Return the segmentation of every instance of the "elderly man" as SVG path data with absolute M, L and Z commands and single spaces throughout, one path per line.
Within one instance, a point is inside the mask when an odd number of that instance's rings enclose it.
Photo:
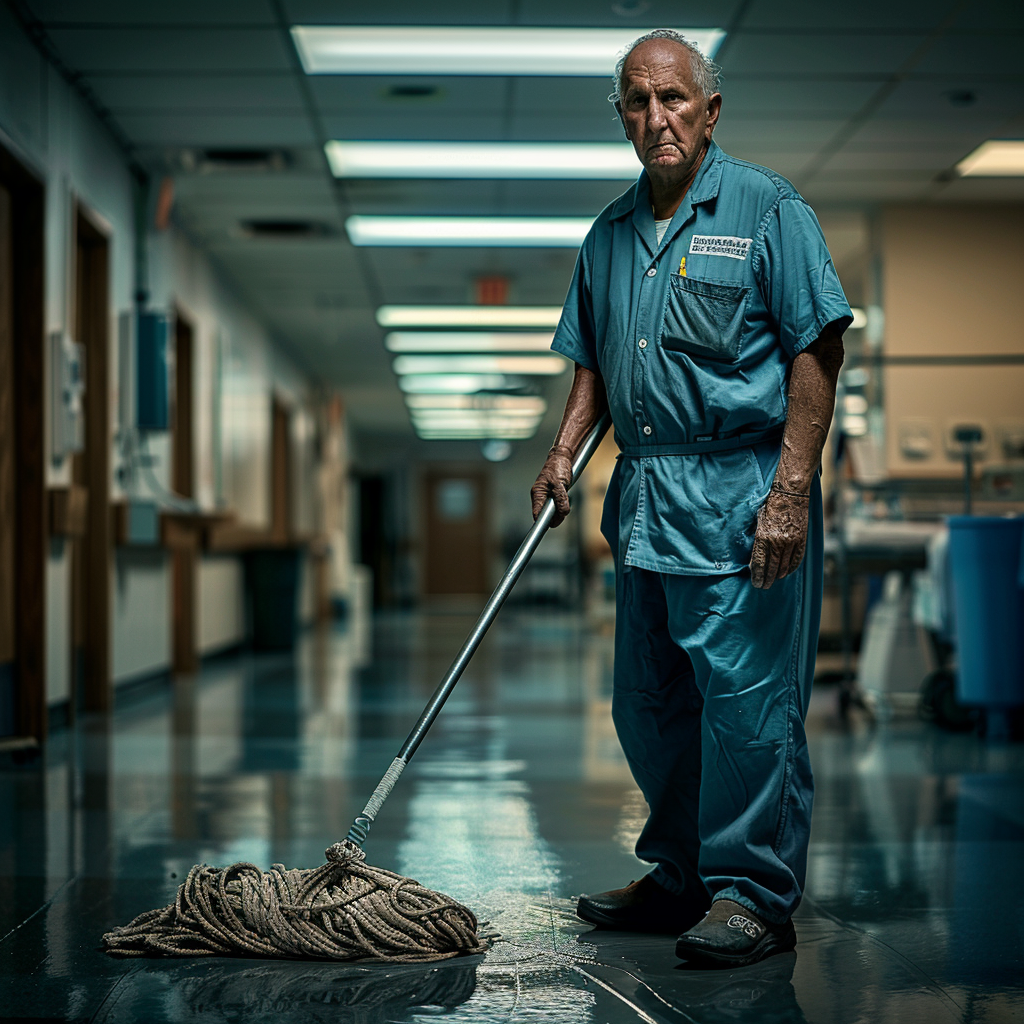
M 635 850 L 654 870 L 624 888 L 579 898 L 578 915 L 600 927 L 678 933 L 678 956 L 709 964 L 743 965 L 795 945 L 792 917 L 804 885 L 813 784 L 804 729 L 820 617 L 822 576 L 820 457 L 833 412 L 843 333 L 852 318 L 815 215 L 789 182 L 770 170 L 729 157 L 711 141 L 722 104 L 716 67 L 679 33 L 660 29 L 636 41 L 616 68 L 613 103 L 645 169 L 634 186 L 600 214 L 584 242 L 552 347 L 575 361 L 575 376 L 558 435 L 532 491 L 534 514 L 553 495 L 559 523 L 570 510 L 566 493 L 574 451 L 606 408 L 610 408 L 621 454 L 607 494 L 602 529 L 616 558 L 617 594 L 613 716 L 623 750 L 651 811 Z

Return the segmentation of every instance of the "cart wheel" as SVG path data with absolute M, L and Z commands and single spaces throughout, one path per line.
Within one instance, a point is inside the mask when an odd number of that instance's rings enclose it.
M 954 732 L 965 732 L 973 730 L 976 724 L 976 716 L 973 710 L 962 705 L 956 699 L 954 674 L 947 670 L 941 669 L 929 674 L 922 685 L 920 706 L 923 717 L 944 729 Z

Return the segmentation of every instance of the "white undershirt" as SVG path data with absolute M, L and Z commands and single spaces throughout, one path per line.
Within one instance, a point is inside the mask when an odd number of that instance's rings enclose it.
M 672 216 L 663 220 L 655 220 L 657 244 L 660 246 L 664 236 L 671 222 Z

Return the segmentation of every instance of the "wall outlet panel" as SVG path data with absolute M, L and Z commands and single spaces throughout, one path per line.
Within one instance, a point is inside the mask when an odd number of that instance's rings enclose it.
M 897 366 L 886 367 L 885 390 L 885 451 L 887 476 L 896 478 L 953 479 L 963 475 L 963 463 L 958 453 L 954 455 L 949 433 L 958 424 L 978 423 L 986 431 L 986 438 L 975 455 L 975 464 L 979 472 L 987 465 L 1006 462 L 1001 437 L 1002 423 L 1017 423 L 1024 393 L 1024 366 Z M 926 441 L 929 436 L 933 439 L 930 448 Z

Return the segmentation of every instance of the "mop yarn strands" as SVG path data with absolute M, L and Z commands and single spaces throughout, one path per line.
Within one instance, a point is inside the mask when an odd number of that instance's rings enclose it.
M 192 868 L 171 905 L 144 913 L 126 926 L 115 928 L 104 936 L 105 951 L 118 956 L 220 956 L 231 955 L 347 961 L 372 959 L 396 962 L 428 962 L 485 952 L 490 940 L 479 935 L 477 918 L 467 907 L 406 877 L 366 864 L 362 849 L 346 840 L 327 849 L 327 864 L 306 871 L 274 865 L 268 873 L 242 862 L 220 870 L 201 864 Z

